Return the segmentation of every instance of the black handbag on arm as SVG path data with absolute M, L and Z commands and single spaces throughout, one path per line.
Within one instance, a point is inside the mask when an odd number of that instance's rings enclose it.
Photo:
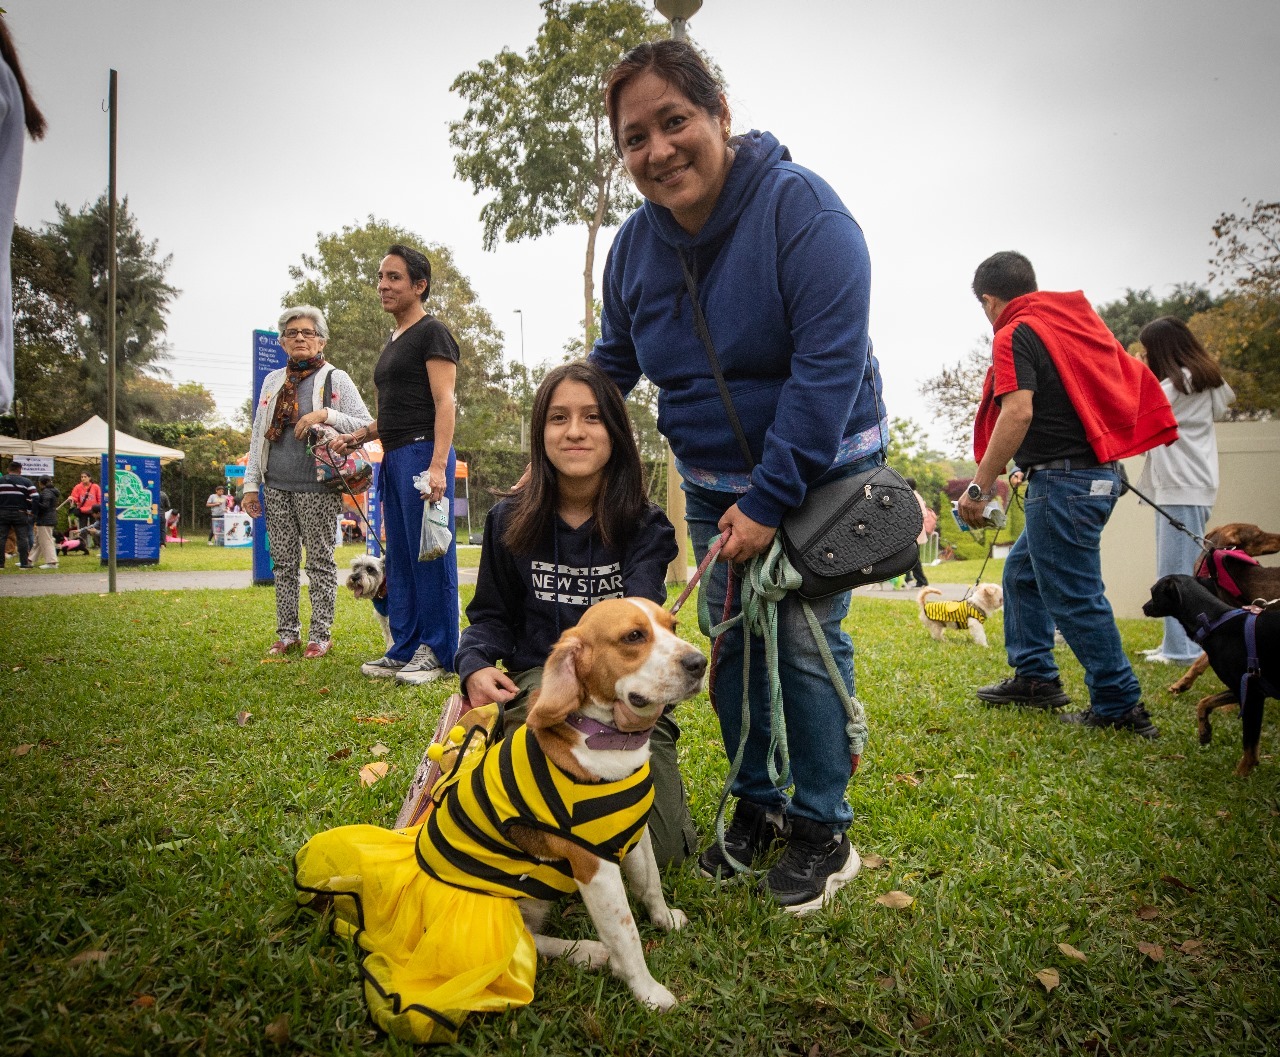
M 886 464 L 809 489 L 800 507 L 785 515 L 778 531 L 787 558 L 803 579 L 798 594 L 809 600 L 821 598 L 863 585 L 885 581 L 911 570 L 919 555 L 917 539 L 923 527 L 923 517 L 914 493 L 900 474 Z M 704 345 L 727 415 L 749 470 L 756 465 L 725 381 L 699 300 L 695 279 L 683 253 L 679 254 L 693 310 L 695 327 Z

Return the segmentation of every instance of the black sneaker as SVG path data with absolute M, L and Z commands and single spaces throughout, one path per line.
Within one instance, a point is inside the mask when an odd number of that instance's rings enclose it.
M 818 910 L 833 896 L 835 892 L 858 873 L 861 865 L 860 857 L 844 833 L 833 834 L 829 826 L 800 817 L 793 817 L 786 851 L 760 884 L 760 892 L 770 894 L 786 911 L 800 915 Z
M 737 873 L 725 856 L 726 849 L 740 864 L 751 867 L 766 854 L 776 843 L 785 838 L 788 828 L 788 821 L 781 810 L 771 810 L 751 801 L 738 799 L 733 818 L 725 833 L 724 848 L 716 841 L 699 855 L 699 865 L 702 876 L 713 880 L 718 877 L 729 879 Z
M 1119 716 L 1106 716 L 1098 714 L 1090 707 L 1082 711 L 1063 714 L 1058 718 L 1064 723 L 1102 729 L 1110 728 L 1129 732 L 1146 739 L 1154 739 L 1159 737 L 1159 732 L 1141 702 Z
M 995 704 L 1010 704 L 1051 710 L 1068 704 L 1070 699 L 1063 690 L 1059 679 L 1048 681 L 1014 675 L 1009 679 L 978 688 L 975 692 L 978 699 Z

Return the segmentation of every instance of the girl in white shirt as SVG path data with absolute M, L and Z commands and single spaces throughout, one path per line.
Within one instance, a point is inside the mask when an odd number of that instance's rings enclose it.
M 1166 315 L 1149 323 L 1139 334 L 1148 365 L 1160 382 L 1177 418 L 1179 437 L 1175 443 L 1148 451 L 1138 488 L 1196 534 L 1202 537 L 1218 490 L 1218 455 L 1214 422 L 1223 419 L 1235 396 L 1216 363 L 1182 320 Z M 1190 574 L 1201 550 L 1198 544 L 1156 513 L 1157 575 Z M 1190 665 L 1202 653 L 1175 619 L 1165 618 L 1162 646 L 1145 654 L 1149 661 Z

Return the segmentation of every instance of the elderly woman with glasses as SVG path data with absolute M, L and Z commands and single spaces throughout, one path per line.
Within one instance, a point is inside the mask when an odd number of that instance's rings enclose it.
M 319 308 L 303 305 L 286 309 L 279 318 L 280 340 L 289 358 L 287 365 L 265 378 L 256 410 L 244 482 L 243 511 L 252 517 L 260 517 L 265 502 L 268 538 L 274 565 L 278 637 L 267 653 L 279 657 L 300 645 L 299 574 L 301 551 L 305 546 L 311 608 L 308 641 L 302 656 L 311 660 L 325 655 L 330 647 L 337 588 L 337 571 L 334 555 L 338 518 L 342 510 L 342 497 L 317 481 L 314 458 L 308 451 L 308 431 L 312 425 L 325 424 L 346 434 L 373 421 L 351 377 L 325 361 L 328 327 Z

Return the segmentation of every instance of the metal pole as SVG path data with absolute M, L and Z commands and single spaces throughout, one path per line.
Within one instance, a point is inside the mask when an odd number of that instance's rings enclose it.
M 520 320 L 520 340 L 522 375 L 521 398 L 520 433 L 520 450 L 523 452 L 527 451 L 525 436 L 525 404 L 528 398 L 528 377 L 525 359 L 525 348 L 523 322 L 523 309 L 516 309 L 513 313 L 518 315 Z
M 108 388 L 108 467 L 107 537 L 109 541 L 108 564 L 108 593 L 116 593 L 117 545 L 116 426 L 116 363 L 117 271 L 116 248 L 117 207 L 116 186 L 117 104 L 117 72 L 111 68 L 109 79 L 109 178 L 107 332 Z

